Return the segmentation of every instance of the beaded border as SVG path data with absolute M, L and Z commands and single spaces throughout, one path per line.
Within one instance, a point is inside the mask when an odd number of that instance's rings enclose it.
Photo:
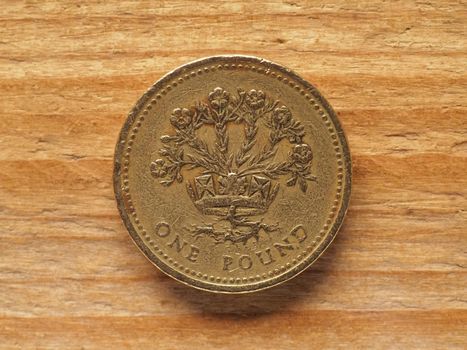
M 129 135 L 126 141 L 123 157 L 122 177 L 123 181 L 123 192 L 126 197 L 127 206 L 135 224 L 144 239 L 154 252 L 168 264 L 180 272 L 188 274 L 205 282 L 214 282 L 233 285 L 237 285 L 241 283 L 253 283 L 275 277 L 295 267 L 309 256 L 324 237 L 336 217 L 342 197 L 344 170 L 344 163 L 343 156 L 336 131 L 330 118 L 310 93 L 314 90 L 305 89 L 291 79 L 276 71 L 253 64 L 232 63 L 234 64 L 215 64 L 189 72 L 169 83 L 149 100 L 139 117 L 135 119 L 129 131 Z M 132 146 L 139 129 L 152 108 L 164 96 L 174 88 L 181 84 L 186 80 L 194 78 L 206 73 L 222 69 L 246 69 L 275 78 L 301 94 L 318 113 L 330 133 L 335 152 L 337 164 L 337 186 L 335 198 L 329 214 L 323 227 L 310 245 L 308 246 L 290 262 L 266 273 L 240 278 L 231 278 L 208 275 L 184 266 L 171 258 L 159 248 L 141 224 L 131 199 L 128 173 Z

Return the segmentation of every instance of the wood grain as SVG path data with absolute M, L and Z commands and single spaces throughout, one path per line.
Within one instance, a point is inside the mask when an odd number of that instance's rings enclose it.
M 467 101 L 466 40 L 467 4 L 462 1 L 376 1 L 344 0 L 316 1 L 97 1 L 2 1 L 0 11 L 0 349 L 12 349 L 302 349 L 464 349 L 467 345 L 467 253 Z M 134 247 L 117 213 L 111 182 L 113 149 L 121 126 L 135 100 L 164 73 L 195 58 L 226 53 L 257 55 L 288 66 L 318 87 L 337 111 L 348 137 L 354 162 L 353 194 L 347 219 L 336 241 L 315 265 L 293 281 L 267 291 L 245 296 L 214 296 L 185 287 L 156 271 Z

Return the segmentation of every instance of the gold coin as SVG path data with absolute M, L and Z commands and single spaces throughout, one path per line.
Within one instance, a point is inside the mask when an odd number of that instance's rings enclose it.
M 120 214 L 131 236 L 144 255 L 162 271 L 179 281 L 197 288 L 215 292 L 238 293 L 255 291 L 276 285 L 297 275 L 314 262 L 332 241 L 342 223 L 349 202 L 351 179 L 351 160 L 345 136 L 335 113 L 316 88 L 286 68 L 259 58 L 243 56 L 215 56 L 188 63 L 169 73 L 152 86 L 138 101 L 125 122 L 116 147 L 114 175 L 114 186 Z

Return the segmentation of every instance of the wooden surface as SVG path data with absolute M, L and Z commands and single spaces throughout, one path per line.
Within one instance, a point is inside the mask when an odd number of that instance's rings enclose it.
M 357 0 L 303 1 L 75 1 L 2 1 L 0 8 L 0 349 L 428 349 L 465 349 L 467 341 L 466 275 L 467 217 L 467 113 L 466 39 L 467 5 L 461 1 L 365 1 Z M 337 239 L 319 262 L 293 281 L 265 292 L 242 296 L 213 295 L 185 287 L 157 271 L 133 245 L 118 215 L 111 185 L 113 151 L 118 132 L 135 100 L 160 76 L 181 64 L 200 57 L 225 53 L 258 55 L 290 67 L 317 86 L 338 112 L 350 143 L 354 164 L 353 198 L 345 224 Z

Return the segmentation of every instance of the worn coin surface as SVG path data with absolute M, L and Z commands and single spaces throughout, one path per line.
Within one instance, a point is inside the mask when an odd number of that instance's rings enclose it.
M 270 287 L 294 277 L 314 262 L 332 241 L 342 223 L 349 202 L 351 179 L 351 164 L 348 146 L 342 129 L 332 108 L 313 86 L 286 68 L 260 58 L 241 56 L 215 56 L 189 63 L 169 73 L 151 87 L 138 101 L 125 122 L 116 147 L 114 170 L 114 185 L 119 211 L 132 238 L 147 258 L 168 275 L 193 287 L 216 292 L 237 293 L 254 291 Z

